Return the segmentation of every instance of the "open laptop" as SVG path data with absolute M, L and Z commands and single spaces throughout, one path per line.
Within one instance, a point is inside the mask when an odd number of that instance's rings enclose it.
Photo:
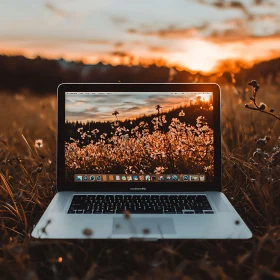
M 57 163 L 57 193 L 33 231 L 31 236 L 38 238 L 70 239 L 83 238 L 105 239 L 109 238 L 120 239 L 138 238 L 146 240 L 169 239 L 226 239 L 230 238 L 243 239 L 251 238 L 252 234 L 236 211 L 222 192 L 221 171 L 221 148 L 220 87 L 216 84 L 134 84 L 117 83 L 113 84 L 61 84 L 58 88 Z

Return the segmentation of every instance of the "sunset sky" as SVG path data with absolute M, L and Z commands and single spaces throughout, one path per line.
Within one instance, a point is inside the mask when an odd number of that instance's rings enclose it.
M 207 0 L 101 0 L 97 1 L 89 0 L 12 0 L 1 0 L 0 9 L 0 53 L 9 55 L 22 54 L 31 58 L 39 55 L 44 57 L 57 59 L 62 57 L 68 60 L 81 60 L 87 63 L 96 63 L 102 60 L 114 64 L 136 64 L 140 62 L 149 63 L 153 60 L 162 60 L 168 65 L 176 65 L 193 70 L 208 72 L 228 60 L 250 62 L 280 57 L 280 0 L 272 0 L 217 1 Z
M 130 119 L 134 119 L 144 114 L 148 115 L 157 113 L 155 106 L 159 104 L 162 106 L 162 111 L 165 112 L 175 107 L 184 106 L 189 105 L 190 100 L 194 101 L 198 96 L 207 103 L 212 95 L 211 93 L 162 93 L 164 92 L 152 93 L 142 92 L 133 94 L 125 92 L 123 93 L 114 93 L 103 95 L 98 94 L 94 95 L 76 95 L 66 94 L 66 110 L 65 115 L 66 121 L 80 121 L 84 122 L 89 121 L 115 121 L 115 116 L 111 114 L 116 110 L 120 111 L 117 119 L 121 120 Z

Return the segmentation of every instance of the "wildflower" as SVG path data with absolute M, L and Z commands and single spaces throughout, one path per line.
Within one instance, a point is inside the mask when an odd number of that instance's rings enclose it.
M 40 173 L 42 172 L 42 168 L 40 167 L 38 167 L 35 171 L 35 172 Z
M 259 148 L 257 148 L 255 152 L 254 151 L 253 156 L 254 158 L 262 154 L 262 150 Z
M 253 178 L 250 179 L 251 183 L 255 183 L 257 181 Z
M 280 150 L 278 150 L 272 154 L 271 158 L 271 162 L 273 166 L 280 165 Z
M 159 104 L 155 106 L 155 108 L 158 112 L 159 114 L 159 110 L 162 108 L 161 105 L 159 105 Z
M 90 132 L 94 135 L 95 135 L 100 131 L 97 129 L 95 129 Z
M 116 110 L 111 114 L 113 115 L 117 118 L 115 119 L 118 119 L 117 116 L 119 113 L 119 112 L 120 111 Z
M 185 116 L 185 114 L 183 110 L 182 109 L 179 113 L 179 116 Z
M 269 154 L 266 152 L 264 152 L 263 155 L 264 158 L 267 159 L 269 158 Z
M 40 148 L 44 147 L 43 146 L 43 140 L 41 139 L 36 139 L 35 142 L 35 147 Z
M 258 85 L 257 81 L 255 80 L 253 80 L 247 84 L 250 86 L 254 86 L 253 87 Z
M 167 115 L 162 115 L 162 123 L 167 123 L 166 116 Z
M 248 83 L 248 85 L 253 87 L 254 91 L 253 93 L 253 97 L 256 97 L 256 93 L 259 89 L 260 87 L 256 80 L 252 80 L 252 81 Z
M 161 166 L 162 167 L 156 167 L 156 169 L 154 171 L 155 174 L 162 174 L 164 172 L 165 168 Z
M 267 142 L 268 141 L 264 138 L 265 139 L 261 138 L 259 139 L 258 140 L 257 138 L 256 143 L 259 144 L 265 145 Z

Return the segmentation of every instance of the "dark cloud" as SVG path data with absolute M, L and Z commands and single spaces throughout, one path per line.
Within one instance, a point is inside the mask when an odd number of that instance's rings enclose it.
M 152 46 L 148 47 L 149 51 L 154 52 L 167 52 L 167 49 L 165 47 L 157 46 Z
M 65 100 L 65 104 L 70 104 L 74 102 L 73 100 L 69 99 L 66 98 Z
M 231 8 L 238 9 L 242 11 L 246 14 L 250 14 L 249 13 L 247 9 L 244 5 L 244 4 L 238 1 L 232 1 L 229 3 L 229 7 Z
M 84 120 L 89 119 L 100 118 L 100 111 L 99 113 L 98 108 L 94 107 L 81 112 L 76 112 L 65 110 L 65 118 L 68 120 L 74 120 L 72 119 L 79 120 Z
M 168 103 L 168 100 L 165 95 L 165 98 L 164 96 L 160 96 L 150 95 L 152 96 L 147 96 L 149 97 L 145 99 L 145 103 L 148 105 L 150 105 L 163 104 Z
M 116 56 L 123 57 L 127 57 L 131 56 L 129 53 L 120 51 L 114 51 L 110 53 L 111 55 Z
M 254 0 L 254 5 L 259 6 L 275 6 L 275 3 L 271 1 L 265 0 Z
M 85 40 L 87 42 L 85 43 L 92 44 L 107 44 L 111 43 L 110 41 L 103 39 L 89 39 Z
M 117 24 L 121 24 L 128 23 L 129 21 L 127 18 L 123 17 L 116 16 L 112 16 L 111 19 L 113 22 L 113 23 Z
M 238 30 L 234 29 L 225 29 L 227 30 L 219 31 L 213 31 L 210 35 L 206 37 L 206 39 L 216 43 L 226 43 L 238 41 L 246 39 L 249 36 L 245 30 L 239 29 Z
M 87 113 L 92 114 L 90 113 L 95 113 L 99 112 L 99 111 L 98 107 L 94 106 L 90 107 L 89 107 L 85 109 L 85 110 L 81 112 L 77 111 L 78 112 L 70 110 L 66 108 L 66 111 L 70 113 L 75 113 L 79 114 L 83 113 Z
M 114 45 L 116 48 L 120 48 L 124 46 L 124 42 L 117 42 L 115 43 L 114 44 Z
M 258 36 L 250 34 L 247 34 L 249 33 L 245 31 L 245 29 L 240 28 L 238 29 L 228 29 L 220 32 L 218 31 L 214 31 L 208 36 L 205 38 L 208 40 L 215 43 L 224 44 L 234 42 L 241 42 L 239 41 L 246 42 L 250 42 L 256 40 L 274 39 L 272 38 L 280 39 L 280 32 L 276 32 L 270 35 L 266 36 Z
M 218 2 L 213 2 L 215 3 L 211 4 L 217 8 L 222 9 L 229 9 L 227 8 L 237 9 L 241 11 L 248 16 L 249 15 L 251 14 L 249 12 L 243 3 L 239 1 L 231 1 L 228 3 L 223 2 L 225 1 L 220 1 Z
M 209 5 L 213 6 L 218 9 L 237 9 L 241 11 L 248 16 L 250 15 L 249 11 L 243 3 L 239 1 L 231 1 L 227 2 L 223 0 L 212 2 L 205 0 L 197 0 L 198 3 L 202 4 Z
M 126 101 L 122 103 L 125 103 L 123 104 L 130 105 L 135 105 L 135 102 Z
M 128 109 L 127 109 L 123 111 L 127 111 L 125 112 L 133 110 L 138 110 L 142 108 L 143 107 L 138 106 L 134 106 Z
M 134 28 L 130 28 L 126 30 L 128 31 L 127 32 L 131 34 L 136 34 L 139 32 Z
M 274 22 L 272 21 L 277 21 L 279 20 L 279 16 L 275 14 L 269 13 L 271 14 L 266 14 L 250 15 L 251 16 L 247 19 L 250 21 L 254 21 L 267 20 Z
M 94 119 L 100 120 L 100 113 L 92 113 L 94 114 L 86 113 L 69 112 L 67 112 L 66 116 L 66 120 L 74 121 L 75 120 L 81 121 L 90 120 L 96 120 Z
M 68 13 L 61 9 L 57 7 L 53 4 L 49 2 L 47 2 L 46 4 L 45 2 L 45 7 L 49 10 L 57 15 L 64 17 L 68 15 Z
M 204 24 L 198 26 L 188 27 L 187 28 L 183 27 L 179 27 L 172 25 L 164 29 L 154 30 L 155 31 L 147 30 L 139 30 L 132 28 L 127 30 L 128 33 L 133 34 L 139 34 L 149 36 L 157 36 L 165 38 L 182 38 L 191 37 L 199 31 L 203 31 L 207 29 L 208 29 L 209 25 L 208 23 L 204 23 Z

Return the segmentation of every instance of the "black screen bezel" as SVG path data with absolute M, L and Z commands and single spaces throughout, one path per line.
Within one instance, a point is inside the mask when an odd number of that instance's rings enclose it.
M 157 84 L 116 83 L 106 84 L 97 83 L 87 84 L 69 84 L 65 83 L 59 85 L 57 91 L 57 175 L 57 192 L 64 191 L 86 192 L 90 191 L 99 192 L 136 192 L 130 188 L 143 188 L 137 191 L 154 192 L 182 192 L 205 191 L 221 191 L 222 186 L 221 177 L 221 125 L 220 114 L 221 110 L 220 91 L 219 85 L 214 83 L 202 84 L 175 83 L 163 84 L 165 83 Z M 213 92 L 213 104 L 214 108 L 213 112 L 214 136 L 214 180 L 211 182 L 178 182 L 174 183 L 168 182 L 128 182 L 124 183 L 120 182 L 87 182 L 83 183 L 75 182 L 65 182 L 64 174 L 65 164 L 64 144 L 65 122 L 65 92 L 193 92 Z

